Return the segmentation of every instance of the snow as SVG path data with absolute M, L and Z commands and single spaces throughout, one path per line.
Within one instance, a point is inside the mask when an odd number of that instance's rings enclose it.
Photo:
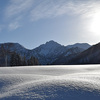
M 87 43 L 76 43 L 76 44 L 65 46 L 68 48 L 76 47 L 81 48 L 85 50 L 89 48 L 90 47 L 92 46 Z
M 46 56 L 50 53 L 54 53 L 55 49 L 59 48 L 57 47 L 63 47 L 61 45 L 51 40 L 52 41 L 47 42 L 39 47 L 41 50 L 39 53 L 41 56 L 41 54 L 45 56 Z
M 72 52 L 68 52 L 64 55 L 66 56 L 70 56 L 68 55 L 72 54 Z
M 17 67 L 0 67 L 0 100 L 100 100 L 100 65 L 68 65 L 66 66 L 35 66 Z

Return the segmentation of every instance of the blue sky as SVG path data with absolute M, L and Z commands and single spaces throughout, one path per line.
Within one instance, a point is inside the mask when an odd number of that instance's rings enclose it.
M 31 49 L 36 47 L 48 41 L 53 40 L 63 45 L 73 44 L 78 42 L 81 43 L 86 43 L 94 44 L 100 42 L 100 27 L 99 29 L 100 23 L 100 0 L 0 0 L 0 43 L 9 42 L 16 42 L 21 44 L 25 47 Z

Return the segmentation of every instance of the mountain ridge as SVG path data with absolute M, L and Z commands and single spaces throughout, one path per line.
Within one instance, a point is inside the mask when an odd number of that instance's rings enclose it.
M 46 43 L 41 45 L 38 47 L 34 49 L 33 48 L 33 53 L 35 56 L 35 57 L 39 59 L 40 63 L 44 65 L 45 64 L 50 64 L 54 62 L 57 58 L 68 50 L 68 49 L 73 48 L 73 47 L 70 47 L 70 48 L 66 46 L 64 46 L 52 40 L 48 42 L 46 42 Z M 88 45 L 87 49 L 88 48 L 91 46 L 88 44 L 86 44 L 86 47 Z M 86 50 L 84 48 L 79 48 L 79 46 L 78 45 L 79 50 L 80 49 Z M 80 45 L 84 45 L 82 43 Z M 75 46 L 74 47 L 76 47 L 78 46 L 73 45 Z
M 81 48 L 78 46 L 74 44 L 75 45 L 71 45 L 67 47 L 68 46 L 64 46 L 52 40 L 50 41 L 49 41 L 44 44 L 42 44 L 36 48 L 32 49 L 33 50 L 27 49 L 23 46 L 18 43 L 10 43 L 12 42 L 0 44 L 0 48 L 2 52 L 1 45 L 5 45 L 6 46 L 6 50 L 8 50 L 10 52 L 15 52 L 19 54 L 23 57 L 25 56 L 27 60 L 28 58 L 29 60 L 30 56 L 33 56 L 39 60 L 40 64 L 44 65 L 51 64 L 61 56 L 59 55 L 63 55 L 63 54 L 67 55 L 69 53 L 73 53 L 73 55 L 77 53 L 75 52 L 72 52 L 68 49 L 73 49 L 73 51 L 76 49 L 77 46 L 79 52 L 84 50 L 87 48 L 89 48 L 90 47 L 89 43 L 88 45 L 89 46 L 84 49 L 83 47 L 82 49 L 82 45 L 84 45 L 84 43 L 82 44 L 81 42 L 80 46 L 81 45 Z M 87 47 L 87 44 L 86 45 Z
M 33 50 L 41 46 L 46 44 L 53 43 L 66 47 L 70 48 L 75 46 L 76 48 L 76 46 L 79 47 L 79 46 L 76 45 L 79 44 L 80 46 L 86 44 L 88 46 L 92 46 L 88 43 L 75 43 L 68 45 L 64 45 L 57 42 L 53 40 L 51 40 L 44 43 L 45 44 L 40 44 L 40 45 L 32 49 L 30 49 L 24 46 L 17 42 L 8 42 L 0 43 L 0 45 L 3 44 L 15 44 L 19 45 L 28 50 Z
M 99 43 L 97 44 L 96 44 L 92 46 L 86 50 L 82 52 L 76 57 L 72 59 L 69 63 L 65 63 L 68 64 L 100 64 L 100 55 L 99 57 L 100 53 L 100 43 Z

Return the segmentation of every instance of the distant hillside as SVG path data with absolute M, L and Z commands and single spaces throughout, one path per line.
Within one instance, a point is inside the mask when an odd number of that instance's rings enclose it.
M 69 45 L 68 44 L 67 48 L 71 48 L 74 47 L 72 48 L 76 47 L 81 48 L 85 50 L 89 48 L 91 46 L 87 43 L 75 43 L 77 44 Z
M 38 58 L 39 62 L 43 65 L 50 64 L 54 64 L 54 62 L 57 62 L 57 59 L 59 61 L 60 60 L 60 62 L 56 63 L 55 64 L 63 64 L 61 61 L 62 60 L 64 60 L 66 58 L 67 59 L 71 57 L 72 54 L 73 56 L 89 48 L 91 46 L 89 44 L 85 43 L 76 44 L 68 46 L 64 46 L 52 40 L 53 41 L 46 42 L 46 43 L 41 45 L 38 47 L 34 49 L 33 48 L 33 53 L 36 58 Z
M 59 65 L 57 64 L 66 64 L 64 63 L 69 62 L 69 60 L 77 56 L 77 55 L 90 47 L 90 45 L 86 43 L 77 43 L 73 45 L 64 46 L 52 40 L 48 42 L 47 42 L 32 50 L 27 49 L 21 45 L 17 43 L 4 43 L 0 44 L 0 66 L 10 66 L 10 61 L 11 57 L 13 54 L 18 55 L 22 62 L 26 60 L 27 64 L 28 62 L 28 61 L 31 57 L 35 59 L 33 59 L 34 61 L 35 62 L 31 64 L 35 65 L 40 64 L 42 65 L 55 64 Z M 36 60 L 37 59 L 39 60 Z
M 85 50 L 77 47 L 71 47 L 73 48 L 69 48 L 68 50 L 65 50 L 67 51 L 60 55 L 59 56 L 52 64 L 55 65 L 64 65 L 69 62 L 72 58 L 76 57 L 77 55 L 83 51 Z
M 38 47 L 34 49 L 33 50 L 33 54 L 36 55 L 34 56 L 38 58 L 40 63 L 44 65 L 49 64 L 50 64 L 54 61 L 55 61 L 56 58 L 67 50 L 66 47 L 63 46 L 54 41 L 48 41 L 50 42 L 46 42 L 46 43 L 41 45 Z
M 100 64 L 100 55 L 99 57 L 100 53 L 100 43 L 97 44 L 92 46 L 88 49 L 84 51 L 74 58 L 68 63 L 66 61 L 66 64 Z
M 13 57 L 14 55 L 12 63 L 16 63 L 17 62 L 17 58 L 15 57 L 19 57 L 18 61 L 20 58 L 20 62 L 24 62 L 22 61 L 27 62 L 27 60 L 28 60 L 32 57 L 34 57 L 34 59 L 33 60 L 37 62 L 35 63 L 34 61 L 33 65 L 35 65 L 39 64 L 38 61 L 37 59 L 36 61 L 36 59 L 32 54 L 31 56 L 31 51 L 25 48 L 19 44 L 17 43 L 2 43 L 4 44 L 0 44 L 0 66 L 10 66 L 10 62 L 12 55 Z M 18 64 L 16 65 L 20 65 L 20 66 L 24 64 Z M 13 62 L 14 60 L 14 58 L 16 62 Z M 17 64 L 12 64 L 15 65 Z

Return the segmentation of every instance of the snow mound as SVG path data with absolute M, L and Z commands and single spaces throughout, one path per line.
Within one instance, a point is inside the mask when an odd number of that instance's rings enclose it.
M 70 66 L 40 66 L 14 67 L 0 67 L 0 100 L 100 100 L 100 65 L 78 65 L 72 66 L 72 65 Z

